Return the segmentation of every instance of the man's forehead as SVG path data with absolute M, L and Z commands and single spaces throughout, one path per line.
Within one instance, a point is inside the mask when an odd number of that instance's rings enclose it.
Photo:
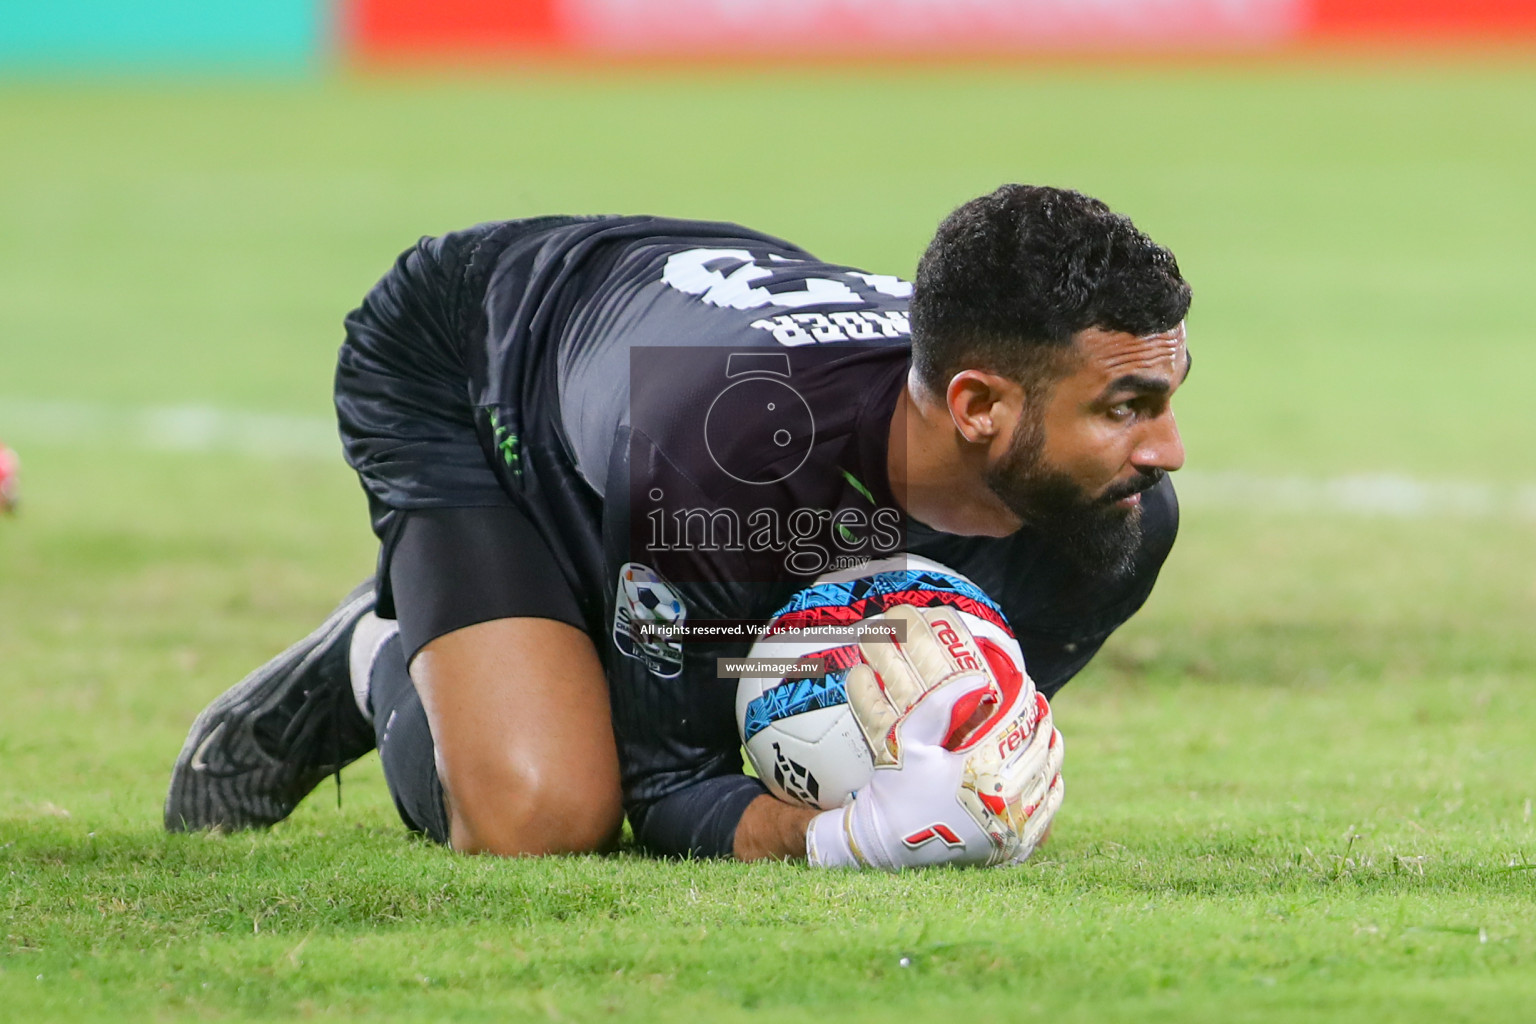
M 1093 328 L 1080 332 L 1073 341 L 1081 355 L 1079 370 L 1112 378 L 1129 373 L 1152 373 L 1171 374 L 1176 380 L 1181 379 L 1188 362 L 1186 324 L 1182 321 L 1170 330 L 1143 335 Z

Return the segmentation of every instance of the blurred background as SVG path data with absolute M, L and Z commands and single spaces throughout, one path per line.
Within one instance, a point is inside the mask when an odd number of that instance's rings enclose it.
M 1196 295 L 1189 331 L 1197 367 L 1178 404 L 1189 453 L 1183 537 L 1153 602 L 1063 700 L 1068 717 L 1114 685 L 1421 685 L 1427 694 L 1536 672 L 1536 464 L 1531 305 L 1536 280 L 1536 2 L 1528 0 L 417 0 L 0 0 L 0 438 L 20 455 L 18 514 L 0 518 L 0 749 L 9 764 L 0 809 L 25 821 L 56 806 L 152 828 L 166 769 L 195 710 L 309 626 L 373 564 L 362 496 L 338 454 L 328 392 L 343 316 L 414 239 L 485 220 L 560 212 L 644 212 L 739 221 L 872 271 L 910 276 L 933 227 L 954 206 L 1007 180 L 1070 186 L 1103 198 L 1177 253 Z
M 1536 625 L 1536 0 L 0 0 L 0 439 L 18 454 L 15 514 L 0 517 L 0 1001 L 16 1020 L 465 1018 L 584 1017 L 843 1019 L 925 991 L 937 1011 L 1035 1008 L 1066 1020 L 1525 1020 L 1532 1000 Z M 415 239 L 486 220 L 563 212 L 653 213 L 739 221 L 872 272 L 910 275 L 937 222 L 957 204 L 1010 180 L 1073 187 L 1101 197 L 1175 252 L 1196 293 L 1188 328 L 1194 371 L 1175 402 L 1190 461 L 1178 477 L 1182 533 L 1149 604 L 1056 699 L 1072 794 L 1035 869 L 958 901 L 945 877 L 827 884 L 783 869 L 616 860 L 487 864 L 405 840 L 374 758 L 365 758 L 268 835 L 167 837 L 159 824 L 169 768 L 197 711 L 311 627 L 375 564 L 363 498 L 336 442 L 329 390 L 344 314 Z M 1001 920 L 1021 923 L 1008 940 L 977 942 Z

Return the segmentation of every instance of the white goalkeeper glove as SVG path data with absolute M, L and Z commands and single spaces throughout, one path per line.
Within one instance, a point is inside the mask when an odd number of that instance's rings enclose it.
M 824 867 L 876 867 L 886 870 L 941 864 L 990 865 L 1023 862 L 1044 836 L 1064 796 L 1061 774 L 1064 746 L 1052 723 L 1049 705 L 1023 672 L 995 675 L 958 615 L 946 608 L 918 610 L 902 605 L 871 621 L 900 620 L 905 627 L 905 642 L 860 644 L 866 663 L 850 670 L 846 685 L 849 705 L 866 736 L 876 761 L 873 776 L 844 807 L 817 815 L 807 829 L 807 855 L 811 864 Z

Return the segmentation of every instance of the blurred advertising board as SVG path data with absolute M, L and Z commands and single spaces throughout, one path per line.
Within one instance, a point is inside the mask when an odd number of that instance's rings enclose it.
M 0 67 L 28 70 L 275 68 L 309 68 L 326 55 L 330 43 L 334 0 L 0 0 Z
M 1486 38 L 1536 38 L 1536 0 L 346 0 L 341 20 L 343 45 L 360 57 L 543 51 L 623 55 L 701 55 L 761 52 L 779 54 L 943 54 L 1154 49 L 1205 50 L 1262 48 L 1331 40 L 1404 40 L 1419 43 Z
M 0 0 L 0 69 L 43 70 L 318 68 L 337 57 L 350 62 L 492 58 L 511 55 L 702 57 L 743 55 L 867 57 L 988 54 L 1257 50 L 1335 41 L 1429 45 L 1477 40 L 1536 43 L 1536 0 Z

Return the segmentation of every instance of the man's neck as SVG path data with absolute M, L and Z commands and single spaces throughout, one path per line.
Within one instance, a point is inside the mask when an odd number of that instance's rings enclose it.
M 962 535 L 1004 536 L 1017 527 L 1006 525 L 1011 516 L 985 484 L 984 454 L 963 439 L 943 403 L 932 399 L 914 375 L 910 372 L 891 419 L 888 453 L 888 472 L 892 492 L 910 518 L 941 532 Z

